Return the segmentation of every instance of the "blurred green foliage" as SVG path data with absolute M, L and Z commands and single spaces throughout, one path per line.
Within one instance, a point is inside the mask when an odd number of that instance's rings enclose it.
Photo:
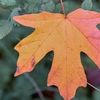
M 41 100 L 38 95 L 37 92 L 31 83 L 25 76 L 24 74 L 20 75 L 21 76 L 14 77 L 14 74 L 16 70 L 17 64 L 18 53 L 14 50 L 14 46 L 21 40 L 30 34 L 34 31 L 34 29 L 27 27 L 21 25 L 16 22 L 11 18 L 14 16 L 22 15 L 24 14 L 39 13 L 43 11 L 46 11 L 54 13 L 63 13 L 62 8 L 60 2 L 60 0 L 0 0 L 0 46 L 0 100 Z M 33 71 L 29 73 L 31 77 L 35 80 L 36 83 L 39 87 L 41 91 L 42 91 L 45 98 L 45 100 L 63 100 L 63 99 L 60 95 L 58 89 L 55 87 L 47 87 L 47 77 L 51 67 L 52 62 L 49 60 L 48 59 L 48 58 L 53 59 L 53 52 L 50 52 L 38 63 Z M 97 11 L 100 12 L 100 0 L 63 0 L 65 9 L 66 15 L 72 11 L 81 7 L 84 9 L 89 10 Z M 100 100 L 97 98 L 100 98 L 100 92 L 99 92 L 95 90 L 91 90 L 88 85 L 88 87 L 86 88 L 79 87 L 77 90 L 76 96 L 71 100 Z M 87 69 L 87 67 L 96 68 L 98 67 L 83 53 L 81 53 L 81 60 L 84 67 L 85 73 Z M 100 29 L 100 25 L 96 28 Z M 49 92 L 52 91 L 54 92 Z
M 86 10 L 90 10 L 92 7 L 92 1 L 90 0 L 86 0 L 82 3 L 82 7 L 81 5 L 82 9 Z
M 11 1 L 13 0 L 0 0 L 0 1 L 2 5 L 11 6 L 16 5 L 16 1 L 15 0 Z
M 11 32 L 12 28 L 13 28 L 13 24 L 9 21 L 5 20 L 1 20 L 0 23 L 0 39 L 1 39 L 6 35 Z M 8 28 L 8 26 L 9 26 L 9 27 Z

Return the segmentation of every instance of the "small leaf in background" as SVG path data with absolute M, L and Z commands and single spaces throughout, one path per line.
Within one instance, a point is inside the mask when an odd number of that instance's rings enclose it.
M 55 6 L 54 2 L 50 0 L 48 3 L 44 4 L 41 5 L 41 7 L 40 12 L 45 11 L 46 11 L 50 12 L 54 10 Z
M 20 7 L 15 7 L 17 8 L 14 8 L 10 15 L 11 16 L 11 22 L 12 22 L 14 26 L 20 26 L 20 24 L 16 22 L 12 19 L 13 16 L 18 16 L 19 15 L 18 11 L 22 10 L 21 9 Z
M 50 0 L 42 0 L 42 2 L 46 3 L 47 2 Z
M 29 13 L 33 13 L 38 12 L 38 7 L 36 5 L 38 1 L 39 0 L 28 0 L 28 1 L 24 3 L 24 5 L 23 9 L 28 11 Z
M 4 5 L 11 6 L 16 5 L 16 1 L 14 0 L 0 0 L 1 4 Z
M 32 5 L 33 5 L 33 8 L 35 6 L 38 1 L 39 0 L 28 0 L 27 2 Z
M 9 21 L 5 20 L 1 20 L 0 23 L 0 39 L 1 39 L 11 32 L 12 28 L 13 28 L 13 24 Z
M 25 11 L 27 9 L 29 4 L 26 2 L 25 1 L 23 8 Z
M 27 2 L 33 3 L 37 3 L 38 0 L 27 0 Z
M 61 3 L 59 3 L 56 5 L 56 9 L 63 12 L 62 8 Z M 68 10 L 68 2 L 63 2 L 64 8 L 66 13 Z
M 86 10 L 90 10 L 92 7 L 92 1 L 90 0 L 84 0 L 81 6 L 82 9 Z
M 38 12 L 38 7 L 33 7 L 32 3 L 30 6 L 29 4 L 28 10 L 30 13 L 34 13 Z

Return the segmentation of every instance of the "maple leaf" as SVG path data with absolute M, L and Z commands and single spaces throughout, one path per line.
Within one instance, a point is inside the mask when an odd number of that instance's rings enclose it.
M 48 86 L 52 85 L 56 85 L 59 88 L 60 94 L 65 100 L 69 100 L 74 97 L 77 88 L 80 86 L 86 87 L 87 82 L 83 67 L 82 66 L 80 56 L 80 52 L 83 52 L 87 54 L 95 63 L 100 69 L 100 32 L 96 27 L 96 25 L 100 23 L 100 13 L 95 12 L 86 10 L 78 9 L 68 14 L 65 19 L 65 16 L 61 14 L 55 14 L 47 12 L 42 12 L 38 14 L 23 15 L 21 16 L 13 17 L 14 20 L 23 25 L 26 26 L 35 28 L 35 31 L 30 35 L 24 39 L 15 46 L 15 50 L 19 51 L 19 56 L 17 64 L 18 65 L 17 70 L 15 74 L 15 76 L 22 74 L 22 73 L 32 71 L 35 65 L 50 51 L 54 51 L 54 56 L 52 66 L 48 76 L 47 84 Z

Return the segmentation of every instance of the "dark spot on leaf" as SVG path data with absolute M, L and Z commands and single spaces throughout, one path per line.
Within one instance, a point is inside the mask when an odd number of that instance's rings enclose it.
M 31 66 L 34 66 L 35 62 L 35 58 L 34 60 L 35 57 L 34 57 L 31 62 Z
M 19 44 L 19 48 L 20 47 L 23 45 Z

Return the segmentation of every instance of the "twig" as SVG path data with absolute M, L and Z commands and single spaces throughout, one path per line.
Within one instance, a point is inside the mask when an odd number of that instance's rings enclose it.
M 100 92 L 100 90 L 88 82 L 86 83 L 95 89 Z
M 14 38 L 20 42 L 21 40 L 10 33 L 8 34 L 10 35 Z
M 52 59 L 51 59 L 47 57 L 46 58 L 46 59 L 52 62 Z
M 59 92 L 58 88 L 50 87 L 48 87 L 44 86 L 46 87 L 41 87 L 40 90 L 42 91 L 46 91 L 44 90 L 48 91 Z M 32 90 L 28 92 L 28 95 L 31 95 L 37 93 L 36 90 Z
M 35 88 L 38 93 L 39 97 L 40 95 L 41 100 L 45 100 L 43 95 L 41 91 L 34 80 L 28 73 L 24 73 L 24 75 L 27 76 L 25 77 L 29 79 L 29 80 Z

